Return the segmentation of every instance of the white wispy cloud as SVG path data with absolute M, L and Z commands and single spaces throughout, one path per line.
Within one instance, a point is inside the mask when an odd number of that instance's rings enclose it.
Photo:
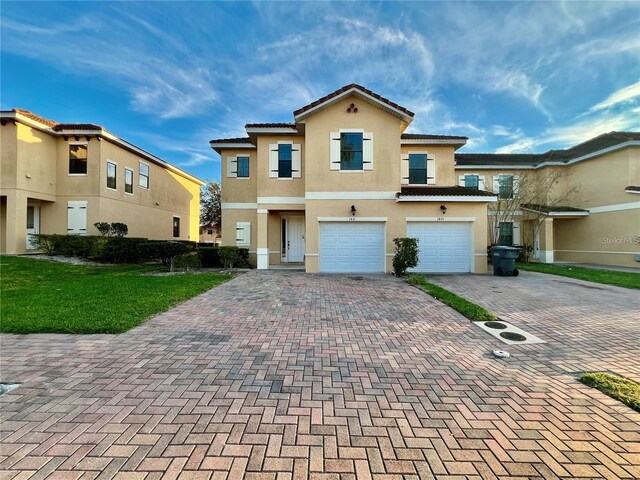
M 589 109 L 589 112 L 595 112 L 613 107 L 622 104 L 628 103 L 640 97 L 640 82 L 636 83 L 620 89 L 613 93 L 604 100 L 595 105 Z

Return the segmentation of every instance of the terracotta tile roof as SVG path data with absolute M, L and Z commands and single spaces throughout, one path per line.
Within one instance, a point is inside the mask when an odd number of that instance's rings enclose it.
M 463 166 L 488 165 L 513 165 L 534 166 L 546 161 L 565 162 L 630 141 L 640 141 L 640 132 L 627 132 L 613 131 L 598 136 L 570 148 L 566 149 L 550 150 L 544 153 L 534 154 L 509 154 L 475 153 L 459 153 L 455 155 L 456 165 Z
M 45 118 L 35 114 L 28 110 L 21 109 L 15 108 L 10 111 L 19 114 L 50 127 L 54 127 L 58 122 L 51 120 Z
M 245 125 L 245 128 L 296 128 L 296 124 L 294 123 L 249 123 Z
M 210 143 L 235 143 L 239 144 L 248 143 L 252 143 L 251 139 L 248 137 L 241 137 L 237 138 L 233 138 L 217 139 L 210 140 L 209 144 Z
M 475 189 L 459 186 L 440 187 L 428 186 L 423 187 L 402 187 L 398 195 L 401 196 L 494 196 L 493 193 Z
M 468 140 L 468 137 L 464 136 L 451 136 L 447 135 L 425 134 L 402 134 L 400 139 L 411 140 Z
M 298 116 L 313 108 L 326 102 L 336 97 L 349 90 L 354 89 L 358 90 L 406 114 L 412 118 L 415 114 L 409 110 L 370 90 L 358 84 L 352 83 L 341 88 L 307 105 L 293 112 L 294 116 Z
M 543 213 L 588 213 L 588 210 L 567 206 L 549 206 L 537 204 L 522 204 L 521 208 L 531 210 Z
M 98 125 L 92 124 L 65 123 L 58 123 L 52 128 L 56 131 L 71 130 L 102 130 L 102 127 Z

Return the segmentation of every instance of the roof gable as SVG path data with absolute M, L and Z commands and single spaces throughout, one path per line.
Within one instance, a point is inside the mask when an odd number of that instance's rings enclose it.
M 304 122 L 305 119 L 318 112 L 342 100 L 350 95 L 354 95 L 388 113 L 400 118 L 404 123 L 409 124 L 412 120 L 415 113 L 366 88 L 354 83 L 343 87 L 301 108 L 293 112 L 294 116 L 296 122 Z

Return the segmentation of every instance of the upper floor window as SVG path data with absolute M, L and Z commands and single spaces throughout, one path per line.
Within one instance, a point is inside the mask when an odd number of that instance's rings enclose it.
M 427 154 L 409 154 L 409 184 L 427 184 Z
M 471 174 L 473 175 L 465 175 L 464 180 L 464 186 L 467 188 L 478 190 L 479 186 L 479 175 L 475 175 Z
M 513 222 L 500 222 L 499 227 L 499 239 L 498 241 L 500 245 L 507 246 L 513 246 L 514 235 Z
M 237 177 L 242 178 L 249 178 L 249 173 L 250 157 L 246 156 L 241 157 L 237 157 Z
M 174 216 L 173 219 L 173 237 L 175 238 L 179 238 L 180 236 L 180 217 Z
M 115 190 L 117 185 L 116 174 L 116 164 L 111 162 L 107 162 L 107 188 Z
M 278 144 L 278 178 L 292 178 L 292 144 Z
M 302 169 L 301 162 L 301 145 L 288 141 L 279 141 L 278 143 L 269 145 L 269 177 L 274 178 L 283 179 L 300 178 Z
M 363 170 L 363 133 L 341 133 L 340 138 L 340 170 Z
M 87 175 L 87 145 L 71 144 L 69 147 L 69 174 L 83 175 Z
M 146 163 L 139 162 L 139 185 L 141 188 L 148 189 L 149 187 L 149 165 L 145 164 Z
M 357 129 L 344 129 L 337 132 L 330 132 L 330 169 L 344 171 L 360 171 L 373 170 L 373 133 Z
M 497 177 L 498 184 L 497 187 L 499 199 L 510 199 L 514 197 L 514 179 L 513 175 L 502 175 L 502 174 Z
M 131 194 L 133 193 L 133 182 L 134 174 L 133 170 L 129 168 L 125 168 L 124 173 L 125 171 L 125 184 L 124 188 L 126 193 Z

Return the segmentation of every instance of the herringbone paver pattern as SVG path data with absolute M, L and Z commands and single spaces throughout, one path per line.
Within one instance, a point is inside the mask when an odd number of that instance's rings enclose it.
M 309 275 L 293 272 L 251 272 L 189 301 L 127 333 L 116 336 L 80 336 L 58 335 L 2 336 L 2 381 L 23 382 L 20 388 L 0 398 L 2 430 L 0 456 L 1 478 L 361 479 L 566 478 L 640 478 L 640 414 L 580 384 L 568 373 L 597 367 L 639 377 L 640 345 L 635 292 L 607 287 L 606 291 L 583 289 L 567 294 L 529 275 L 520 276 L 521 291 L 506 283 L 497 285 L 520 308 L 508 319 L 550 343 L 510 349 L 515 356 L 503 362 L 488 354 L 497 342 L 452 310 L 406 284 L 388 276 L 361 277 Z M 446 281 L 470 282 L 472 291 L 491 304 L 493 277 L 447 277 Z M 548 290 L 547 300 L 537 307 L 517 298 L 539 285 Z

